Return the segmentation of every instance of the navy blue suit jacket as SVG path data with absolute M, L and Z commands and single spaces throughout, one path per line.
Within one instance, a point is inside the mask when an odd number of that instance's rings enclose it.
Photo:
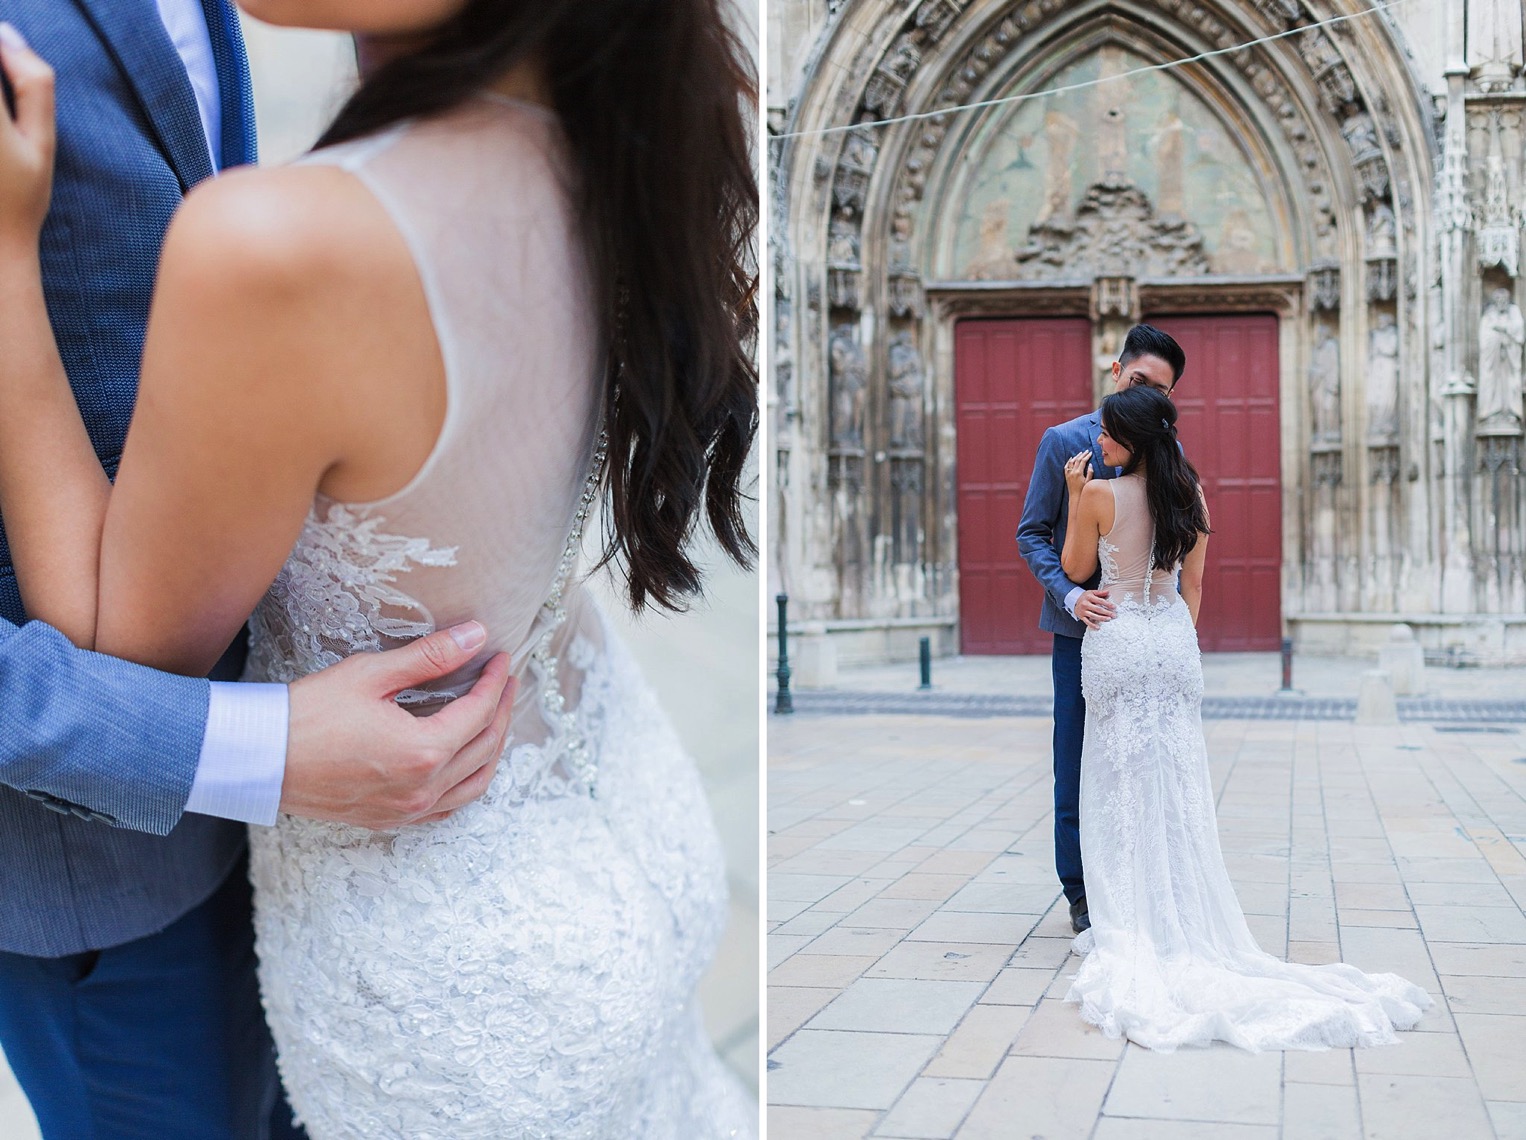
M 74 649 L 56 632 L 25 619 L 8 549 L 0 530 L 0 950 L 52 957 L 122 943 L 161 929 L 206 898 L 226 874 L 245 841 L 242 824 L 182 813 L 199 758 L 208 701 L 207 682 L 174 677 Z M 134 404 L 148 310 L 165 229 L 184 192 L 213 173 L 213 163 L 185 67 L 162 24 L 155 0 L 0 0 L 0 18 L 15 24 L 56 71 L 59 141 L 52 204 L 40 241 L 45 295 L 59 351 L 97 455 L 114 476 Z M 203 0 L 221 84 L 223 166 L 253 160 L 254 137 L 247 64 L 230 0 Z
M 1086 627 L 1064 609 L 1064 598 L 1076 585 L 1094 589 L 1100 579 L 1100 572 L 1084 583 L 1074 583 L 1065 575 L 1060 559 L 1068 524 L 1068 493 L 1064 476 L 1064 464 L 1071 456 L 1088 449 L 1093 452 L 1092 469 L 1095 477 L 1114 478 L 1117 470 L 1103 463 L 1098 437 L 1100 430 L 1100 413 L 1095 411 L 1047 429 L 1041 438 L 1016 537 L 1020 553 L 1045 592 L 1039 623 L 1041 629 L 1064 636 L 1082 638 Z

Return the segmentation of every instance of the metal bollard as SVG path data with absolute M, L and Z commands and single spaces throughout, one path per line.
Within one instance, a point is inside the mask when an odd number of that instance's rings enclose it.
M 932 663 L 930 637 L 925 636 L 920 639 L 919 653 L 920 661 L 920 675 L 921 681 L 919 689 L 924 691 L 932 689 L 931 676 Z
M 1292 670 L 1293 640 L 1285 636 L 1281 641 L 1281 656 L 1282 678 L 1281 693 L 1293 693 Z
M 794 712 L 792 697 L 789 687 L 791 672 L 788 661 L 787 640 L 787 594 L 781 593 L 776 596 L 778 611 L 778 662 L 776 675 L 778 682 L 775 707 L 775 714 L 790 714 Z

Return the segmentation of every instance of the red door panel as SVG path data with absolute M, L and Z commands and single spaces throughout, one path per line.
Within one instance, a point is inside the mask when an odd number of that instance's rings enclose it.
M 1188 367 L 1173 396 L 1180 412 L 1179 429 L 1185 451 L 1202 477 L 1214 532 L 1209 542 L 1199 640 L 1204 651 L 1257 651 L 1278 649 L 1281 635 L 1280 606 L 1281 526 L 1278 321 L 1272 314 L 1223 316 L 1153 316 L 1145 318 L 1173 336 L 1186 352 Z
M 1052 637 L 1037 628 L 1043 593 L 1018 554 L 1015 536 L 1040 436 L 1046 428 L 1084 413 L 1092 407 L 1090 324 L 1084 319 L 962 320 L 956 327 L 956 416 L 961 632 L 962 653 L 1005 654 L 1049 652 Z

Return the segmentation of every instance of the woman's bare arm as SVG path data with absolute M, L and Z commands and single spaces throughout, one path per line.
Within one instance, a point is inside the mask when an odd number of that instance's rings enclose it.
M 427 455 L 444 418 L 444 375 L 421 287 L 405 245 L 378 202 L 350 175 L 327 166 L 237 172 L 196 189 L 179 212 L 168 235 L 149 324 L 138 401 L 115 490 L 107 482 L 80 420 L 47 323 L 36 253 L 53 147 L 51 72 L 31 53 L 9 48 L 3 59 L 18 88 L 18 121 L 0 123 L 0 345 L 0 401 L 0 501 L 27 611 L 58 626 L 78 644 L 171 670 L 202 674 L 215 662 L 273 578 L 298 535 L 317 488 L 382 495 L 401 486 Z
M 1061 556 L 1062 566 L 1068 578 L 1073 582 L 1084 583 L 1094 575 L 1098 568 L 1098 541 L 1103 530 L 1111 527 L 1112 494 L 1101 480 L 1092 479 L 1081 488 L 1079 494 L 1071 491 L 1066 537 Z

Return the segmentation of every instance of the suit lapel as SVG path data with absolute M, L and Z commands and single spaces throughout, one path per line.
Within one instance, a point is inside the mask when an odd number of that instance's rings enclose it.
M 183 63 L 164 26 L 153 0 L 75 0 L 91 21 L 133 89 L 159 143 L 185 191 L 213 173 L 210 154 L 193 91 Z
M 1114 468 L 1104 463 L 1098 436 L 1100 429 L 1100 415 L 1094 411 L 1087 419 L 1090 446 L 1092 454 L 1093 472 L 1097 475 L 1104 478 L 1112 478 L 1116 474 Z

